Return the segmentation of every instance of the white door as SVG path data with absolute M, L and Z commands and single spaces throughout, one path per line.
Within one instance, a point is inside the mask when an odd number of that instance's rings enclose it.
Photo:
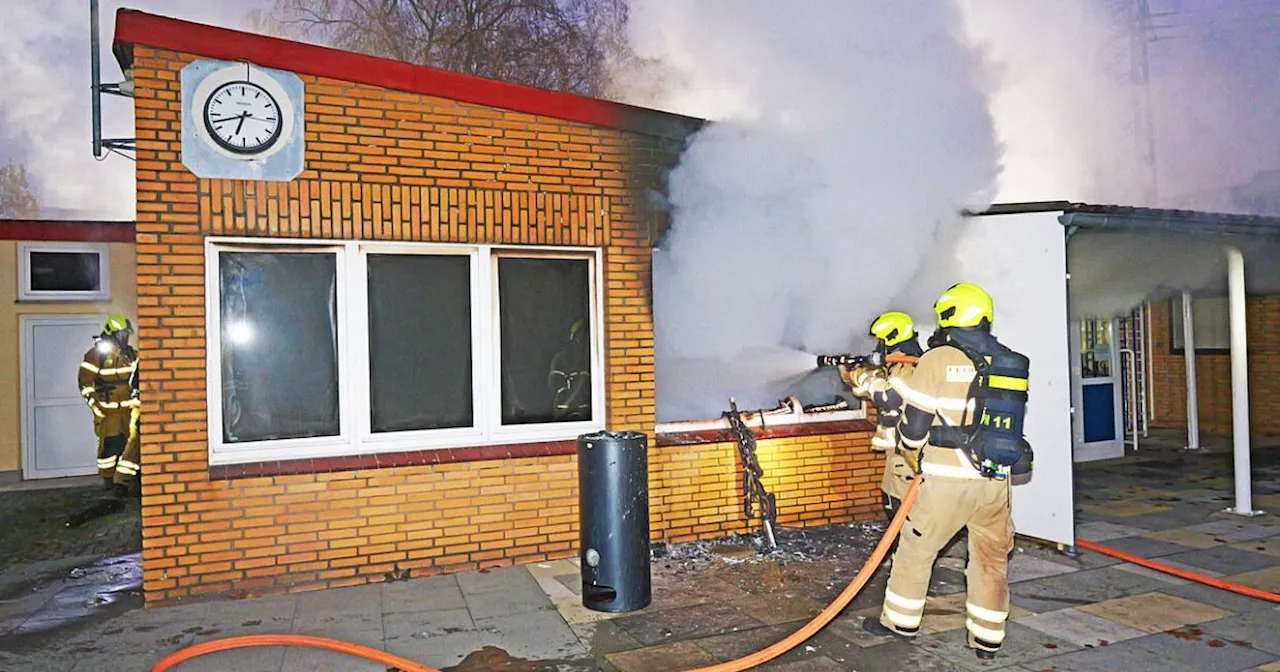
M 96 474 L 96 438 L 93 431 L 92 413 L 81 397 L 77 383 L 77 373 L 84 354 L 93 344 L 92 337 L 100 332 L 106 315 L 51 315 L 47 316 L 22 316 L 21 321 L 21 358 L 23 409 L 22 437 L 24 479 L 37 479 Z
M 1074 461 L 1081 462 L 1124 457 L 1123 422 L 1119 359 L 1115 356 L 1118 351 L 1117 321 L 1110 318 L 1085 318 L 1072 322 L 1073 376 L 1073 405 L 1076 410 L 1073 417 Z

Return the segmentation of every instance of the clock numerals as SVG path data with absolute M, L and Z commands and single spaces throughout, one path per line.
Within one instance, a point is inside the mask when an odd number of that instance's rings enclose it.
M 271 147 L 278 140 L 282 130 L 280 106 L 270 93 L 258 85 L 248 82 L 231 82 L 218 87 L 205 102 L 204 109 L 205 126 L 214 142 L 225 149 L 237 154 L 248 155 L 260 153 Z

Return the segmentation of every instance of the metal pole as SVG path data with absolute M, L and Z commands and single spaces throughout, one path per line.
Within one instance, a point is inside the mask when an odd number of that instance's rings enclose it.
M 1154 354 L 1152 330 L 1152 322 L 1150 306 L 1149 302 L 1143 304 L 1143 312 L 1145 321 L 1144 330 L 1146 338 L 1146 351 L 1145 362 L 1146 372 L 1144 385 L 1147 402 L 1145 406 L 1147 411 L 1144 426 L 1143 437 L 1147 437 L 1150 424 L 1156 419 L 1154 393 L 1155 387 L 1153 379 L 1153 364 Z
M 1197 396 L 1195 350 L 1193 323 L 1192 298 L 1189 290 L 1182 290 L 1182 305 L 1184 352 L 1186 387 L 1188 442 L 1185 449 L 1190 450 L 1199 450 L 1198 403 Z
M 1253 510 L 1251 499 L 1251 477 L 1246 312 L 1244 261 L 1242 253 L 1237 247 L 1227 247 L 1229 302 L 1231 383 L 1235 495 L 1236 506 L 1227 512 L 1248 516 L 1259 515 L 1263 512 Z
M 1120 353 L 1122 358 L 1127 354 L 1129 359 L 1128 374 L 1128 385 L 1130 400 L 1128 406 L 1134 453 L 1138 452 L 1139 445 L 1138 408 L 1136 396 L 1137 394 L 1136 355 L 1134 350 L 1127 348 L 1121 348 Z
M 99 159 L 102 155 L 101 102 L 101 78 L 99 58 L 99 5 L 98 0 L 90 0 L 91 30 L 91 77 L 92 141 L 93 156 Z

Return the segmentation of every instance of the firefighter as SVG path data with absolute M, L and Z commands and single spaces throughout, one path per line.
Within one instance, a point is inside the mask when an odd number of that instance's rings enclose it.
M 117 314 L 108 318 L 100 335 L 95 338 L 95 344 L 85 354 L 78 371 L 78 385 L 85 400 L 94 415 L 94 430 L 98 439 L 97 454 L 98 473 L 104 482 L 104 488 L 119 496 L 127 494 L 140 473 L 139 402 L 136 380 L 138 353 L 129 343 L 133 325 L 125 315 Z
M 877 410 L 878 422 L 876 431 L 871 440 L 871 449 L 885 452 L 886 456 L 881 487 L 883 504 L 887 518 L 891 521 L 917 471 L 918 457 L 900 446 L 897 435 L 897 428 L 902 402 L 901 396 L 888 385 L 888 378 L 899 374 L 900 368 L 914 366 L 910 364 L 896 363 L 883 368 L 840 366 L 841 377 L 851 386 L 854 395 L 871 401 Z M 876 318 L 870 326 L 870 334 L 877 339 L 876 351 L 883 355 L 898 353 L 918 357 L 923 353 L 911 317 L 904 312 L 887 312 Z M 897 550 L 897 539 L 891 549 Z
M 585 320 L 579 318 L 570 328 L 566 344 L 561 348 L 553 358 L 548 378 L 548 386 L 554 395 L 553 417 L 559 421 L 590 420 L 591 410 L 590 354 L 587 339 Z
M 952 286 L 934 303 L 938 328 L 927 351 L 912 370 L 903 370 L 889 380 L 904 402 L 897 433 L 905 447 L 921 451 L 921 481 L 916 503 L 901 532 L 899 547 L 894 557 L 879 621 L 867 618 L 862 627 L 872 634 L 912 638 L 919 632 L 933 566 L 940 550 L 963 528 L 968 530 L 969 561 L 967 571 L 966 625 L 969 644 L 979 659 L 991 660 L 1003 642 L 1009 607 L 1007 564 L 1014 541 L 1008 466 L 992 467 L 990 460 L 973 457 L 982 448 L 956 438 L 973 434 L 975 402 L 970 389 L 977 373 L 972 353 L 993 353 L 1002 348 L 989 333 L 994 317 L 993 299 L 977 285 L 963 283 Z M 1025 404 L 1025 376 L 1020 382 Z M 1021 416 L 1014 425 L 1021 431 Z

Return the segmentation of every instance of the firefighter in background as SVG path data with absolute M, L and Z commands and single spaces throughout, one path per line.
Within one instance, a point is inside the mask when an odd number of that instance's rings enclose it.
M 1007 564 L 1014 542 L 1009 475 L 1030 470 L 1030 447 L 1021 437 L 1029 360 L 998 343 L 989 331 L 995 316 L 992 298 L 978 286 L 962 283 L 951 287 L 935 302 L 938 330 L 914 369 L 900 371 L 888 381 L 904 402 L 898 430 L 900 439 L 907 448 L 921 451 L 921 482 L 915 506 L 901 532 L 899 548 L 895 554 L 879 621 L 867 618 L 862 627 L 872 634 L 912 638 L 919 632 L 933 565 L 941 548 L 961 529 L 968 529 L 966 624 L 969 645 L 981 660 L 993 659 L 1004 639 L 1009 606 Z M 1010 459 L 1009 447 L 1016 449 L 1017 459 Z M 1011 443 L 1006 437 L 1016 434 L 1017 440 Z
M 579 319 L 573 323 L 569 330 L 567 343 L 561 348 L 553 358 L 548 378 L 548 387 L 554 394 L 553 417 L 559 421 L 591 420 L 591 404 L 590 355 L 587 339 L 585 319 Z
M 94 415 L 94 430 L 98 439 L 97 456 L 98 473 L 103 479 L 105 488 L 117 495 L 127 494 L 140 472 L 140 442 L 138 432 L 140 402 L 136 382 L 138 353 L 129 343 L 133 326 L 126 316 L 118 314 L 108 318 L 100 335 L 95 338 L 95 344 L 85 354 L 78 371 L 78 385 L 85 400 Z
M 871 441 L 871 449 L 885 452 L 886 457 L 881 487 L 883 505 L 888 519 L 892 520 L 918 470 L 918 456 L 899 445 L 897 430 L 902 402 L 901 396 L 888 385 L 888 377 L 900 375 L 900 369 L 913 364 L 895 363 L 882 369 L 859 365 L 852 368 L 844 366 L 839 367 L 841 378 L 851 386 L 854 395 L 871 401 L 877 410 L 878 424 Z M 923 354 L 911 317 L 904 312 L 887 312 L 876 318 L 870 326 L 870 334 L 877 339 L 876 351 L 883 355 L 898 353 L 918 357 Z M 890 550 L 896 551 L 897 542 L 896 538 Z

